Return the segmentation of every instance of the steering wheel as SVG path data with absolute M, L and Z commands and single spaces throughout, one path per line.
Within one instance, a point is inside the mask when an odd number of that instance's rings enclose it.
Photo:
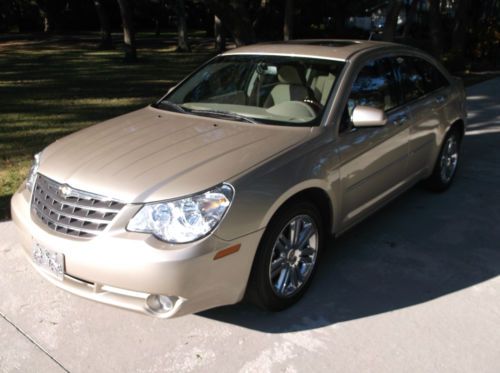
M 318 113 L 323 109 L 323 105 L 322 105 L 314 98 L 308 97 L 303 100 L 303 102 L 307 104 L 314 110 L 316 114 Z

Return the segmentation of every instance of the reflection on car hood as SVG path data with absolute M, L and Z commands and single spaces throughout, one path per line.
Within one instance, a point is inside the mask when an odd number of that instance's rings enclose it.
M 179 197 L 202 191 L 229 179 L 262 162 L 285 149 L 305 140 L 310 133 L 310 128 L 299 127 L 295 128 L 236 122 L 163 111 L 148 107 L 87 128 L 57 141 L 44 150 L 39 172 L 61 183 L 66 183 L 75 188 L 110 197 L 127 202 L 145 202 Z

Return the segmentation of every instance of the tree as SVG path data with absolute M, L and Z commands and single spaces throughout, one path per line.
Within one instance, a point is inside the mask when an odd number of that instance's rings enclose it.
M 460 69 L 460 70 L 464 68 L 465 46 L 465 38 L 466 34 L 467 18 L 468 13 L 471 4 L 471 0 L 459 0 L 456 8 L 455 17 L 455 22 L 453 27 L 452 36 L 452 43 L 451 50 L 453 54 L 453 61 L 456 69 Z
M 259 6 L 258 7 L 255 12 L 254 18 L 252 24 L 252 28 L 255 30 L 262 26 L 265 21 L 264 20 L 267 15 L 268 15 L 269 11 L 269 6 L 270 0 L 260 0 Z
M 406 16 L 406 20 L 403 32 L 403 38 L 405 38 L 409 36 L 412 29 L 412 27 L 416 20 L 419 1 L 420 0 L 412 0 L 411 4 L 408 9 L 407 7 Z
M 243 1 L 235 0 L 207 0 L 207 3 L 215 14 L 218 16 L 224 25 L 225 29 L 229 31 L 234 40 L 235 44 L 238 46 L 255 43 L 256 39 L 254 30 L 246 7 Z
M 189 44 L 187 36 L 187 32 L 186 13 L 185 9 L 184 0 L 176 0 L 176 10 L 178 29 L 178 40 L 177 51 L 188 52 L 191 50 Z
M 292 39 L 293 32 L 294 10 L 294 0 L 286 0 L 285 10 L 284 15 L 284 21 L 283 32 L 284 40 L 288 41 Z
M 135 62 L 137 58 L 135 43 L 135 35 L 133 26 L 132 21 L 132 16 L 130 6 L 128 0 L 117 0 L 119 5 L 122 21 L 124 43 L 125 57 L 125 62 Z
M 36 0 L 36 4 L 38 7 L 40 15 L 43 21 L 43 31 L 46 33 L 54 32 L 58 25 L 58 19 L 65 5 L 65 2 L 61 0 Z
M 113 45 L 112 41 L 110 24 L 107 12 L 103 4 L 104 0 L 94 0 L 94 5 L 99 18 L 100 26 L 101 41 L 99 47 L 102 49 L 111 49 Z
M 434 55 L 438 58 L 441 58 L 443 51 L 443 41 L 442 22 L 440 12 L 440 0 L 429 0 L 429 34 Z
M 402 0 L 392 0 L 389 5 L 386 12 L 385 21 L 382 37 L 382 40 L 387 41 L 393 41 L 395 37 L 397 26 L 397 22 L 399 14 L 402 8 L 403 2 Z
M 214 19 L 214 29 L 215 47 L 216 51 L 220 53 L 224 51 L 226 46 L 225 45 L 225 36 L 221 21 L 215 14 Z

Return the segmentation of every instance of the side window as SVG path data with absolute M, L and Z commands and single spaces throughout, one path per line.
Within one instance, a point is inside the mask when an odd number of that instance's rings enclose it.
M 403 92 L 404 101 L 408 102 L 438 89 L 450 85 L 447 80 L 437 68 L 427 61 L 417 57 L 402 56 L 396 58 L 396 63 L 400 78 Z
M 413 58 L 404 56 L 406 57 L 398 57 L 395 59 L 400 78 L 404 102 L 408 102 L 418 98 L 426 94 L 426 87 L 423 75 L 418 70 Z
M 429 93 L 438 89 L 448 86 L 449 82 L 437 68 L 427 61 L 414 56 L 413 61 L 423 78 L 424 86 L 426 93 Z
M 359 105 L 374 107 L 386 111 L 398 106 L 398 89 L 391 61 L 387 58 L 373 60 L 369 62 L 362 68 L 353 84 L 346 108 L 341 121 L 340 132 L 345 132 L 351 128 L 350 118 L 355 107 Z

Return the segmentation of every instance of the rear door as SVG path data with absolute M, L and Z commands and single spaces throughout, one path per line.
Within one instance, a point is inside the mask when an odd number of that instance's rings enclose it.
M 426 60 L 413 56 L 400 56 L 395 59 L 396 72 L 401 84 L 403 101 L 408 108 L 412 118 L 409 137 L 409 148 L 408 171 L 414 178 L 425 172 L 432 166 L 438 139 L 439 124 L 445 121 L 445 109 L 449 96 L 449 83 L 436 67 Z
M 342 181 L 342 227 L 348 226 L 376 207 L 382 201 L 401 187 L 407 178 L 407 165 L 410 116 L 406 107 L 401 105 L 400 93 L 391 58 L 380 58 L 367 62 L 357 76 L 353 84 L 339 129 L 338 150 L 341 161 L 340 173 Z M 351 113 L 357 105 L 371 106 L 384 110 L 389 118 L 386 126 L 369 128 L 353 128 L 350 118 Z

